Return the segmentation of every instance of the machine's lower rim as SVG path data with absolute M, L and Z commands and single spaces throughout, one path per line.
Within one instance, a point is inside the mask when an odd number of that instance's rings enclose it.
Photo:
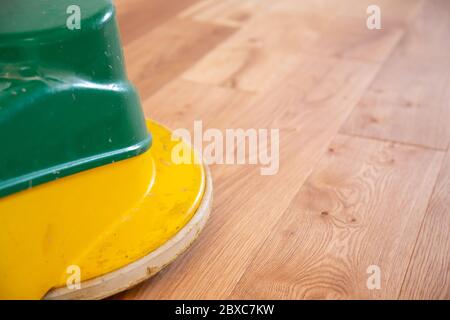
M 208 167 L 204 165 L 206 180 L 204 193 L 200 204 L 196 212 L 190 221 L 174 236 L 160 247 L 142 258 L 123 267 L 107 274 L 85 281 L 81 282 L 80 289 L 70 289 L 65 287 L 53 289 L 46 294 L 44 299 L 49 300 L 92 300 L 105 298 L 130 288 L 144 281 L 158 273 L 159 271 L 172 262 L 187 249 L 188 249 L 198 236 L 208 220 L 212 204 L 212 198 L 213 190 L 211 173 Z

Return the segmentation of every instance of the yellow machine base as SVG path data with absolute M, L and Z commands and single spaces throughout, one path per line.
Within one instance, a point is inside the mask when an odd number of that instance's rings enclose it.
M 124 267 L 148 255 L 167 243 L 190 222 L 201 203 L 205 191 L 206 177 L 205 169 L 190 146 L 179 140 L 172 140 L 171 132 L 158 124 L 147 122 L 153 137 L 152 149 L 140 156 L 83 172 L 0 199 L 0 295 L 0 299 L 42 299 L 51 288 L 71 286 L 107 274 Z M 181 145 L 185 153 L 189 153 L 192 160 L 190 164 L 175 164 L 172 160 L 172 149 Z

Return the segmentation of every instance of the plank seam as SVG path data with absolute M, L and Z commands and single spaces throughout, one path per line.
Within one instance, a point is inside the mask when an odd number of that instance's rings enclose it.
M 404 286 L 406 281 L 406 277 L 411 267 L 411 264 L 416 252 L 418 241 L 422 232 L 424 228 L 426 218 L 430 215 L 430 209 L 431 201 L 435 193 L 437 184 L 441 175 L 444 174 L 445 168 L 445 157 L 442 157 L 439 171 L 435 178 L 434 184 L 431 192 L 428 198 L 427 204 L 423 218 L 418 232 L 414 244 L 407 267 L 404 274 L 401 286 L 398 293 L 397 300 L 399 300 L 404 289 Z M 442 152 L 441 150 L 436 152 Z
M 424 145 L 398 141 L 394 140 L 378 138 L 377 137 L 367 136 L 359 134 L 350 133 L 345 131 L 340 131 L 339 134 L 351 137 L 360 138 L 362 139 L 375 141 L 392 143 L 398 145 L 409 147 L 419 148 L 420 149 L 433 151 L 440 152 L 445 152 L 447 149 L 438 148 Z

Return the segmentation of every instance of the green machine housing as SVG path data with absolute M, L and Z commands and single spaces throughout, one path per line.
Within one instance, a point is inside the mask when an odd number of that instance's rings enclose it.
M 126 77 L 123 55 L 113 5 L 110 0 L 41 0 L 37 1 L 23 0 L 9 0 L 1 3 L 0 16 L 0 197 L 33 187 L 39 184 L 82 171 L 138 155 L 150 148 L 151 136 L 147 129 L 137 92 Z

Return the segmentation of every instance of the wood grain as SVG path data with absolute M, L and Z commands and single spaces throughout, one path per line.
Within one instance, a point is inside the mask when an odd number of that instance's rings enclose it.
M 321 56 L 340 58 L 346 58 L 371 62 L 384 62 L 404 34 L 404 29 L 397 27 L 386 27 L 381 30 L 368 30 L 364 22 L 356 18 L 337 15 L 337 16 L 331 19 L 330 23 L 324 30 L 321 36 L 314 45 L 306 47 L 304 50 L 309 53 Z
M 159 122 L 174 130 L 180 128 L 184 128 L 190 131 L 193 138 L 194 121 L 202 121 L 203 130 L 210 128 L 225 130 L 231 124 L 222 120 L 230 116 L 229 109 L 236 109 L 245 110 L 254 98 L 254 95 L 246 92 L 242 92 L 228 88 L 196 83 L 180 79 L 176 79 L 168 84 L 148 99 L 144 101 L 144 111 L 146 116 Z
M 200 0 L 115 0 L 115 5 L 117 9 L 119 22 L 123 43 L 126 45 L 143 35 L 174 17 L 185 8 L 198 2 Z
M 424 2 L 421 8 L 410 22 L 408 26 L 408 31 L 400 42 L 397 50 L 404 56 L 421 56 L 429 60 L 436 60 L 437 65 L 441 61 L 448 60 L 450 57 L 450 31 L 450 2 L 446 0 L 429 0 Z
M 313 299 L 336 298 L 397 298 L 402 282 L 426 208 L 442 159 L 442 153 L 388 143 L 338 135 L 333 141 L 324 156 L 293 201 L 254 259 L 232 294 L 232 298 L 281 298 L 285 299 L 302 298 Z M 366 270 L 371 264 L 381 267 L 382 279 L 380 290 L 368 290 L 366 283 L 368 277 Z
M 321 29 L 327 24 L 327 20 L 302 19 L 297 15 L 286 12 L 263 14 L 259 15 L 242 27 L 239 32 L 235 34 L 191 68 L 183 75 L 184 79 L 197 82 L 217 85 L 252 92 L 262 91 L 278 81 L 292 69 L 302 58 L 301 49 L 309 45 L 319 37 Z
M 145 6 L 153 11 L 148 15 L 138 11 L 144 0 L 118 0 L 118 13 L 126 44 L 125 50 L 129 76 L 141 92 L 146 115 L 172 128 L 186 128 L 192 131 L 194 120 L 202 120 L 204 128 L 280 129 L 279 172 L 273 176 L 261 176 L 259 165 L 212 165 L 215 199 L 211 219 L 193 247 L 156 277 L 116 297 L 121 299 L 242 298 L 448 298 L 449 224 L 448 156 L 442 159 L 450 143 L 450 107 L 449 2 L 445 0 L 199 0 L 145 0 Z M 368 4 L 378 4 L 382 10 L 382 30 L 366 30 Z M 366 269 L 371 264 L 380 265 L 382 273 L 381 290 L 368 290 Z
M 199 2 L 195 5 L 191 6 L 181 13 L 178 17 L 189 18 L 197 21 L 206 22 L 233 27 L 240 27 L 242 26 L 253 17 L 265 11 L 267 5 L 271 5 L 272 1 L 264 0 L 229 0 L 225 1 L 209 0 Z
M 422 227 L 404 282 L 400 297 L 402 299 L 450 299 L 450 239 L 449 235 L 450 221 L 450 200 L 449 196 L 450 184 L 450 152 L 447 153 L 445 160 L 428 207 L 427 213 L 423 222 Z
M 449 56 L 439 50 L 429 50 L 440 46 L 439 42 L 448 37 L 450 32 L 450 14 L 447 8 L 449 1 L 436 7 L 437 1 L 432 0 L 424 5 L 418 17 L 406 31 L 404 38 L 384 66 L 379 75 L 363 98 L 346 124 L 343 128 L 342 132 L 363 136 L 414 144 L 437 149 L 445 150 L 450 142 L 450 110 L 449 106 L 450 94 L 450 61 Z M 438 37 L 434 36 L 431 26 L 437 26 Z
M 226 27 L 179 19 L 175 18 L 162 25 L 135 41 L 125 47 L 125 54 L 127 61 L 128 74 L 138 88 L 141 95 L 144 99 L 178 76 L 215 46 L 233 33 L 234 29 Z
M 320 36 L 312 45 L 308 43 L 302 50 L 317 55 L 338 58 L 342 57 L 366 61 L 383 62 L 403 36 L 404 30 L 417 14 L 423 2 L 422 0 L 369 0 L 356 1 L 348 0 L 302 1 L 288 0 L 275 2 L 271 7 L 271 11 L 295 11 L 296 15 L 308 18 L 311 25 L 311 20 L 322 21 L 326 19 L 330 22 L 324 27 Z M 367 17 L 366 10 L 369 5 L 378 5 L 382 13 L 382 30 L 368 30 L 366 23 Z
M 351 134 L 425 146 L 445 150 L 450 142 L 450 109 L 448 103 L 450 99 L 450 59 L 440 63 L 419 57 L 411 57 L 405 56 L 397 50 L 384 66 L 379 75 L 365 95 L 343 128 L 342 132 Z
M 242 110 L 236 107 L 237 114 L 229 113 L 220 118 L 226 127 L 271 127 L 271 115 L 286 109 L 297 113 L 309 114 L 309 117 L 298 117 L 299 121 L 294 125 L 282 129 L 280 133 L 280 171 L 275 176 L 260 176 L 258 167 L 251 166 L 231 167 L 216 166 L 214 170 L 215 186 L 215 202 L 210 224 L 205 229 L 203 234 L 190 252 L 185 255 L 165 272 L 163 277 L 156 277 L 147 284 L 127 293 L 123 298 L 225 298 L 230 294 L 248 264 L 291 201 L 296 192 L 308 175 L 330 141 L 351 110 L 352 105 L 343 101 L 356 101 L 368 85 L 376 72 L 376 67 L 359 62 L 351 62 L 311 58 L 291 73 L 280 86 L 265 96 L 254 101 Z M 305 79 L 309 79 L 310 88 L 320 85 L 328 91 L 317 98 L 322 100 L 323 106 L 318 108 L 313 99 L 317 93 L 313 91 L 305 97 L 303 91 L 298 89 L 306 83 Z M 312 66 L 308 74 L 299 71 L 305 69 L 305 65 Z M 284 184 L 291 188 L 273 188 Z M 226 277 L 217 278 L 217 274 L 226 274 Z M 342 69 L 335 66 L 342 63 Z M 259 110 L 256 112 L 248 112 L 248 110 Z M 346 68 L 348 72 L 340 72 Z
M 338 16 L 345 19 L 348 18 L 352 18 L 360 21 L 360 24 L 365 26 L 369 14 L 367 14 L 367 8 L 371 5 L 375 5 L 380 8 L 381 16 L 381 26 L 383 30 L 388 30 L 394 28 L 407 28 L 409 24 L 416 20 L 417 15 L 423 10 L 423 3 L 429 0 L 362 0 L 358 1 L 350 0 L 342 0 L 341 9 L 338 13 Z M 340 0 L 331 0 L 335 2 Z
M 408 7 L 401 0 L 403 16 L 398 15 L 395 25 L 392 21 L 382 30 L 367 30 L 366 23 L 365 7 L 358 5 L 360 18 L 355 18 L 354 3 L 335 1 L 325 3 L 313 1 L 289 1 L 269 2 L 236 34 L 183 75 L 183 78 L 194 81 L 231 87 L 254 92 L 263 90 L 273 83 L 280 80 L 280 76 L 290 69 L 296 60 L 302 60 L 302 53 L 331 57 L 360 59 L 366 61 L 383 62 L 403 35 L 403 30 L 399 27 L 408 21 L 411 15 L 417 11 L 417 6 L 422 2 L 413 0 Z M 381 0 L 386 11 L 396 6 Z

